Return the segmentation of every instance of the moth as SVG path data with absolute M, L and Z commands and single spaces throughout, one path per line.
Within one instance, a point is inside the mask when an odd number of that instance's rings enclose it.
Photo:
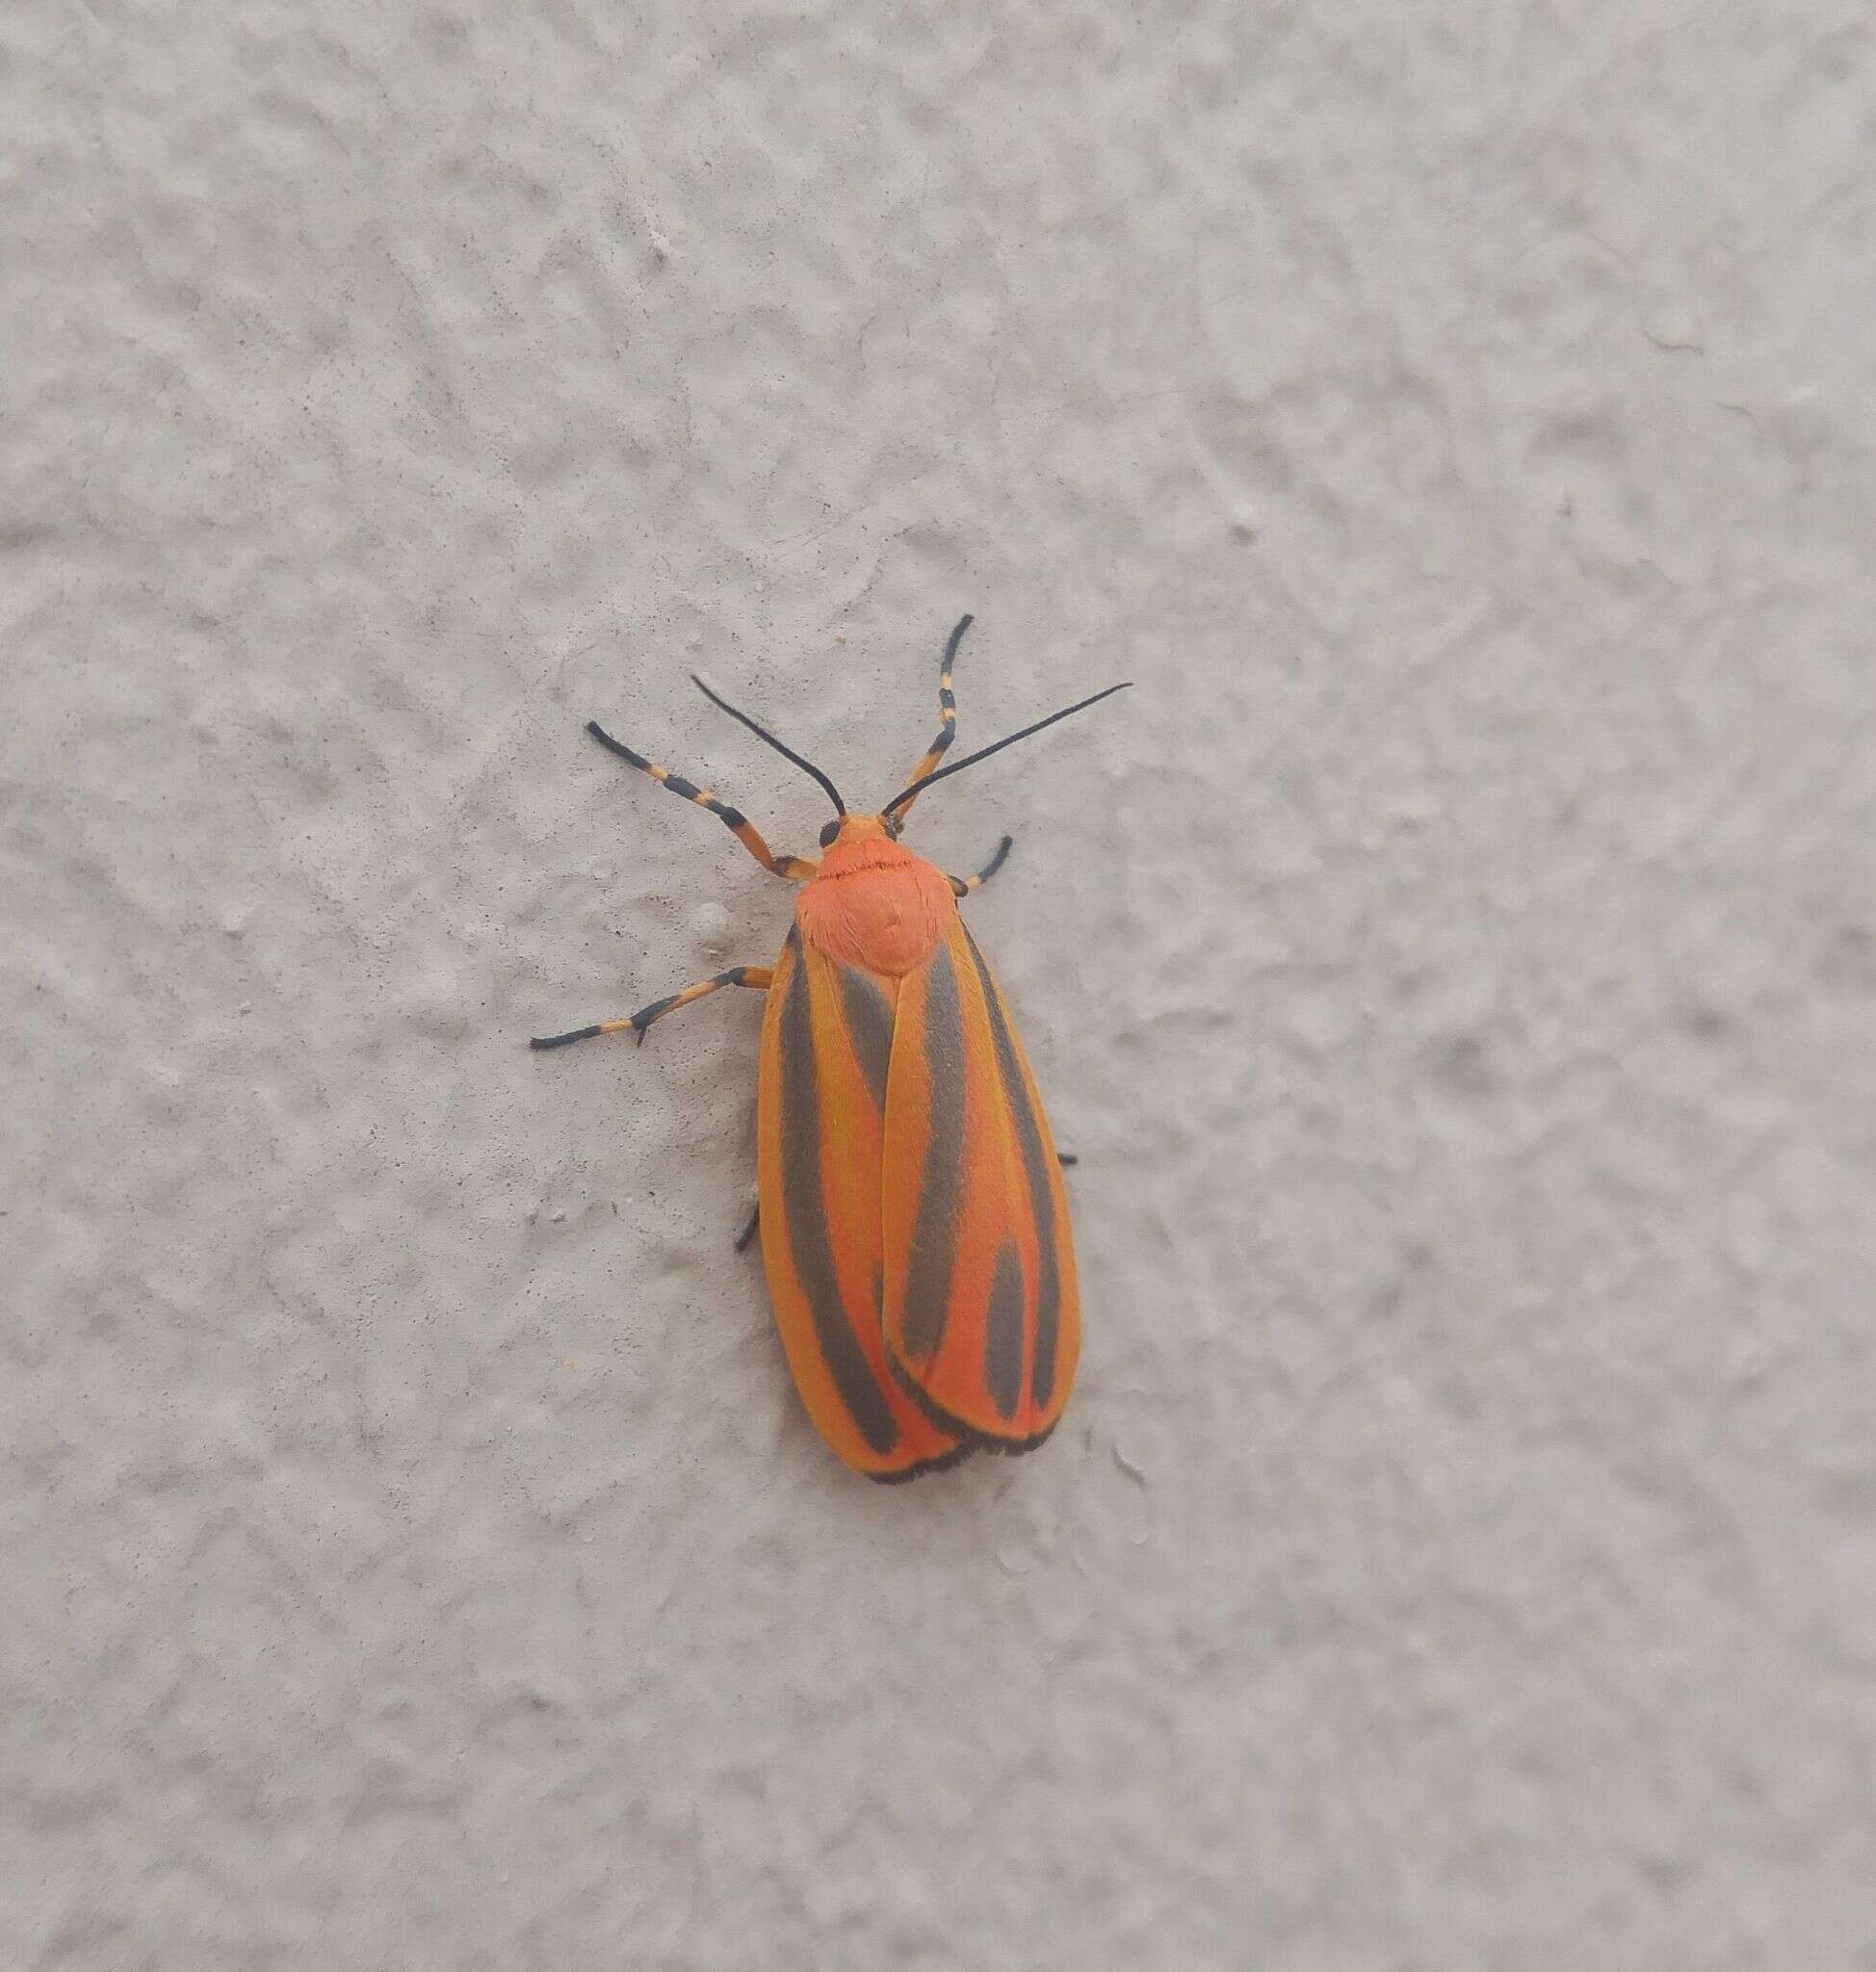
M 657 1020 L 729 986 L 765 992 L 758 1091 L 758 1187 L 757 1227 L 776 1323 L 799 1396 L 823 1440 L 848 1466 L 879 1482 L 899 1482 L 955 1464 L 975 1450 L 1027 1453 L 1048 1439 L 1068 1402 L 1081 1348 L 1081 1314 L 1068 1204 L 1049 1123 L 1006 1001 L 957 907 L 1000 870 L 1012 845 L 1005 835 L 985 867 L 968 879 L 949 875 L 903 844 L 904 823 L 925 790 L 1122 689 L 1119 683 L 947 765 L 956 724 L 952 668 L 971 615 L 952 630 L 940 663 L 938 733 L 905 788 L 874 813 L 850 813 L 830 777 L 693 675 L 705 696 L 818 782 L 836 811 L 820 835 L 820 858 L 775 854 L 741 811 L 587 723 L 586 731 L 614 755 L 723 821 L 763 868 L 799 886 L 792 926 L 773 967 L 736 966 L 618 1019 L 532 1040 L 537 1051 L 631 1031 L 640 1043 Z

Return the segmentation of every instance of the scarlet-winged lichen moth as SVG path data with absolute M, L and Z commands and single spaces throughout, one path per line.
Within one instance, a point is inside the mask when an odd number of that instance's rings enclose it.
M 956 907 L 1003 866 L 1011 839 L 969 880 L 949 876 L 899 843 L 904 818 L 925 789 L 1125 688 L 1117 684 L 951 765 L 941 765 L 955 732 L 952 664 L 970 615 L 952 630 L 940 668 L 940 730 L 906 788 L 874 815 L 850 815 L 829 777 L 692 677 L 711 700 L 812 776 L 832 799 L 837 817 L 821 831 L 821 859 L 775 855 L 741 812 L 617 741 L 591 721 L 586 730 L 618 757 L 723 820 L 764 869 L 803 886 L 776 966 L 732 968 L 619 1019 L 532 1041 L 536 1050 L 630 1030 L 642 1039 L 656 1020 L 729 985 L 759 988 L 768 994 L 760 1050 L 758 1220 L 774 1312 L 795 1381 L 813 1422 L 842 1461 L 877 1481 L 900 1481 L 953 1464 L 977 1448 L 1020 1454 L 1041 1443 L 1060 1419 L 1081 1347 L 1079 1299 L 1067 1204 L 1050 1129 L 1005 1002 Z

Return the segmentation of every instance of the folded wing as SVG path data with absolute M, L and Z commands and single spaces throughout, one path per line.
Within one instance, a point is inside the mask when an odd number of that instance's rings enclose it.
M 971 1447 L 960 1434 L 939 1425 L 901 1386 L 887 1363 L 882 1332 L 882 1156 L 899 982 L 835 963 L 792 930 L 768 998 L 762 1039 L 758 1125 L 760 1218 L 764 1258 L 777 1323 L 798 1390 L 814 1423 L 847 1465 L 882 1481 L 908 1478 L 961 1458 Z
M 963 1439 L 1008 1451 L 1028 1450 L 1048 1437 L 1066 1403 L 1080 1350 L 1079 1300 L 1066 1201 L 1050 1129 L 1004 1002 L 962 919 L 954 919 L 927 966 L 899 981 L 884 1108 L 882 1212 L 884 1335 L 890 1365 L 927 1419 Z

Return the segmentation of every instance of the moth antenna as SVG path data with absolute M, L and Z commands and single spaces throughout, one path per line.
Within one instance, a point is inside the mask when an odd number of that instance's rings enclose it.
M 843 817 L 848 812 L 838 790 L 827 774 L 801 755 L 792 749 L 751 717 L 724 700 L 693 672 L 691 680 L 709 700 L 814 779 L 829 796 L 837 813 Z
M 957 761 L 942 766 L 915 781 L 885 806 L 881 813 L 887 816 L 935 782 L 955 774 L 1033 735 L 1131 687 L 1133 681 L 1124 681 L 1069 706 Z

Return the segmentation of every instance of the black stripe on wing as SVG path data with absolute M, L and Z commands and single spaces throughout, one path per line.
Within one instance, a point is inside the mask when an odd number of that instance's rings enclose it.
M 905 1352 L 917 1362 L 928 1362 L 942 1341 L 948 1314 L 955 1255 L 955 1215 L 961 1187 L 966 1118 L 966 1070 L 963 1018 L 958 983 L 948 947 L 939 944 L 926 970 L 924 1046 L 928 1081 L 928 1131 L 903 1289 L 901 1331 Z
M 836 1388 L 858 1432 L 873 1453 L 884 1457 L 896 1447 L 899 1436 L 887 1398 L 862 1351 L 841 1293 L 828 1230 L 821 1158 L 821 1120 L 808 975 L 796 932 L 788 941 L 794 956 L 780 1015 L 782 1202 L 791 1258 L 810 1309 L 817 1341 Z
M 1047 1411 L 1054 1394 L 1061 1297 L 1053 1182 L 1053 1163 L 998 991 L 982 957 L 967 928 L 962 932 L 979 981 L 993 1037 L 1000 1083 L 1018 1143 L 1033 1217 L 1037 1256 L 1036 1307 L 1031 1400 L 1038 1411 Z M 991 1327 L 994 1347 L 995 1323 Z
M 838 976 L 846 1025 L 852 1041 L 855 1057 L 883 1127 L 895 1022 L 894 1007 L 870 975 L 849 967 L 840 967 Z

